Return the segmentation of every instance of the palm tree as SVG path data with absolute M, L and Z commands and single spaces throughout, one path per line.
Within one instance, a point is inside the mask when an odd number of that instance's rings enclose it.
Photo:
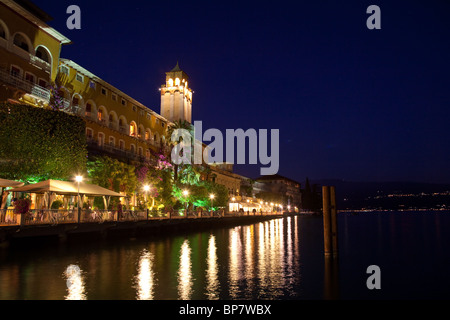
M 182 140 L 181 136 L 177 141 L 173 141 L 172 137 L 173 133 L 177 130 L 182 130 L 180 129 L 186 130 L 190 132 L 191 136 L 193 136 L 193 129 L 192 125 L 188 122 L 184 120 L 178 120 L 172 124 L 168 127 L 167 136 L 168 134 L 168 143 L 172 148 L 169 149 L 171 150 L 182 141 Z M 177 181 L 178 179 L 178 165 L 174 164 L 174 180 Z M 169 158 L 171 154 L 169 151 Z

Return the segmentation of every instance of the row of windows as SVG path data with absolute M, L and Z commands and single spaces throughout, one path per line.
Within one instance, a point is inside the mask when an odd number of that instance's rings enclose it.
M 134 155 L 144 156 L 143 148 L 141 147 L 136 148 L 135 144 L 130 144 L 130 148 L 126 150 L 125 141 L 120 139 L 117 146 L 116 142 L 116 138 L 110 135 L 108 141 L 108 146 L 113 148 L 117 148 L 121 151 L 127 151 Z M 97 143 L 99 147 L 104 147 L 106 143 L 105 137 L 106 137 L 104 133 L 100 132 L 97 135 L 96 143 Z M 86 128 L 86 136 L 89 141 L 94 141 L 94 131 L 90 128 Z M 146 149 L 145 155 L 148 161 L 150 159 L 151 153 L 150 149 Z M 137 154 L 136 152 L 137 149 Z
M 102 106 L 97 108 L 92 100 L 87 101 L 83 111 L 84 116 L 92 120 L 97 121 L 104 125 L 108 126 L 112 129 L 118 130 L 127 128 L 128 124 L 126 117 L 122 115 L 119 117 L 114 110 L 108 113 L 106 107 Z M 141 130 L 141 128 L 137 126 L 135 121 L 130 121 L 130 127 L 134 122 L 134 128 L 130 128 L 130 134 L 136 137 L 142 137 L 145 130 Z M 83 102 L 81 101 L 82 97 L 76 94 L 72 99 L 72 106 L 80 106 L 82 109 Z M 152 121 L 152 115 L 148 112 L 143 111 L 145 110 L 140 110 L 140 117 L 146 115 L 147 120 Z M 163 130 L 166 126 L 165 121 L 161 121 L 157 117 L 155 120 L 156 125 L 160 125 Z M 63 90 L 59 95 L 64 96 Z
M 120 100 L 121 105 L 126 107 L 128 104 L 127 100 L 118 96 L 119 95 L 111 91 L 110 96 L 112 101 L 119 102 Z M 75 75 L 75 80 L 81 83 L 85 83 L 85 80 L 85 76 L 77 71 L 76 77 Z M 66 75 L 69 75 L 70 71 L 69 67 L 62 65 L 61 65 L 59 69 L 59 72 Z M 89 87 L 95 90 L 97 87 L 96 82 L 92 81 L 94 80 L 88 79 L 90 80 L 86 80 L 87 81 L 89 81 Z M 101 87 L 101 94 L 105 96 L 108 96 L 108 91 L 105 87 Z M 132 110 L 137 113 L 137 106 L 133 105 L 132 106 Z
M 48 82 L 44 79 L 41 78 L 37 78 L 33 73 L 27 71 L 25 72 L 24 73 L 23 69 L 18 66 L 14 65 L 11 65 L 10 72 L 11 75 L 15 77 L 29 82 L 33 84 L 37 84 L 42 87 L 45 88 L 48 86 Z

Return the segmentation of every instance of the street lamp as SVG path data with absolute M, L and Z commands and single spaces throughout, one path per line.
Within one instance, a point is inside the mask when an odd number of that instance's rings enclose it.
M 211 205 L 211 209 L 213 212 L 213 202 L 215 198 L 215 195 L 214 194 L 210 194 Z
M 183 196 L 185 197 L 186 202 L 186 206 L 185 210 L 186 216 L 187 218 L 187 205 L 188 207 L 187 197 L 189 196 L 189 192 L 188 190 L 184 190 L 183 192 Z
M 75 181 L 77 182 L 78 188 L 78 222 L 80 222 L 81 208 L 80 190 L 80 184 L 83 180 L 83 177 L 79 175 L 75 177 Z

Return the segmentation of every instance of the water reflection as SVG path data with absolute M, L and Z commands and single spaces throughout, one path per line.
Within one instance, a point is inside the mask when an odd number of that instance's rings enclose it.
M 190 300 L 192 293 L 192 288 L 193 284 L 192 275 L 191 250 L 190 245 L 188 240 L 186 239 L 182 245 L 180 251 L 180 261 L 178 273 L 178 294 L 180 300 Z
M 67 289 L 68 295 L 64 298 L 67 300 L 86 300 L 87 298 L 85 291 L 85 282 L 82 271 L 77 265 L 71 265 L 67 267 L 64 273 L 66 279 Z
M 136 278 L 137 286 L 137 300 L 154 300 L 154 291 L 155 275 L 153 269 L 154 255 L 146 250 L 144 250 L 139 261 L 138 274 Z
M 206 295 L 209 300 L 218 300 L 219 298 L 218 294 L 219 290 L 218 270 L 217 255 L 216 251 L 217 251 L 215 236 L 211 235 L 209 239 L 208 246 L 207 262 L 206 279 L 207 282 L 206 287 Z
M 242 276 L 242 247 L 240 235 L 241 227 L 237 227 L 230 230 L 230 235 L 229 233 L 230 238 L 229 253 L 229 277 L 230 295 L 233 299 L 237 298 L 238 294 L 238 289 L 239 281 Z

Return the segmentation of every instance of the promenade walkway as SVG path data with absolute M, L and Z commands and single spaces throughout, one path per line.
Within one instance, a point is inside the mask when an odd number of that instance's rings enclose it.
M 14 214 L 14 210 L 10 209 L 0 210 L 0 227 L 21 226 L 35 226 L 69 224 L 97 223 L 114 222 L 134 222 L 156 220 L 187 219 L 209 218 L 232 217 L 257 216 L 265 216 L 280 215 L 280 212 L 259 212 L 255 213 L 251 212 L 231 212 L 219 211 L 209 212 L 203 211 L 189 212 L 185 215 L 177 212 L 168 212 L 161 216 L 151 216 L 148 211 L 137 211 L 125 210 L 119 213 L 117 210 L 82 210 L 79 214 L 77 209 L 69 210 L 32 210 L 28 213 L 23 215 Z

